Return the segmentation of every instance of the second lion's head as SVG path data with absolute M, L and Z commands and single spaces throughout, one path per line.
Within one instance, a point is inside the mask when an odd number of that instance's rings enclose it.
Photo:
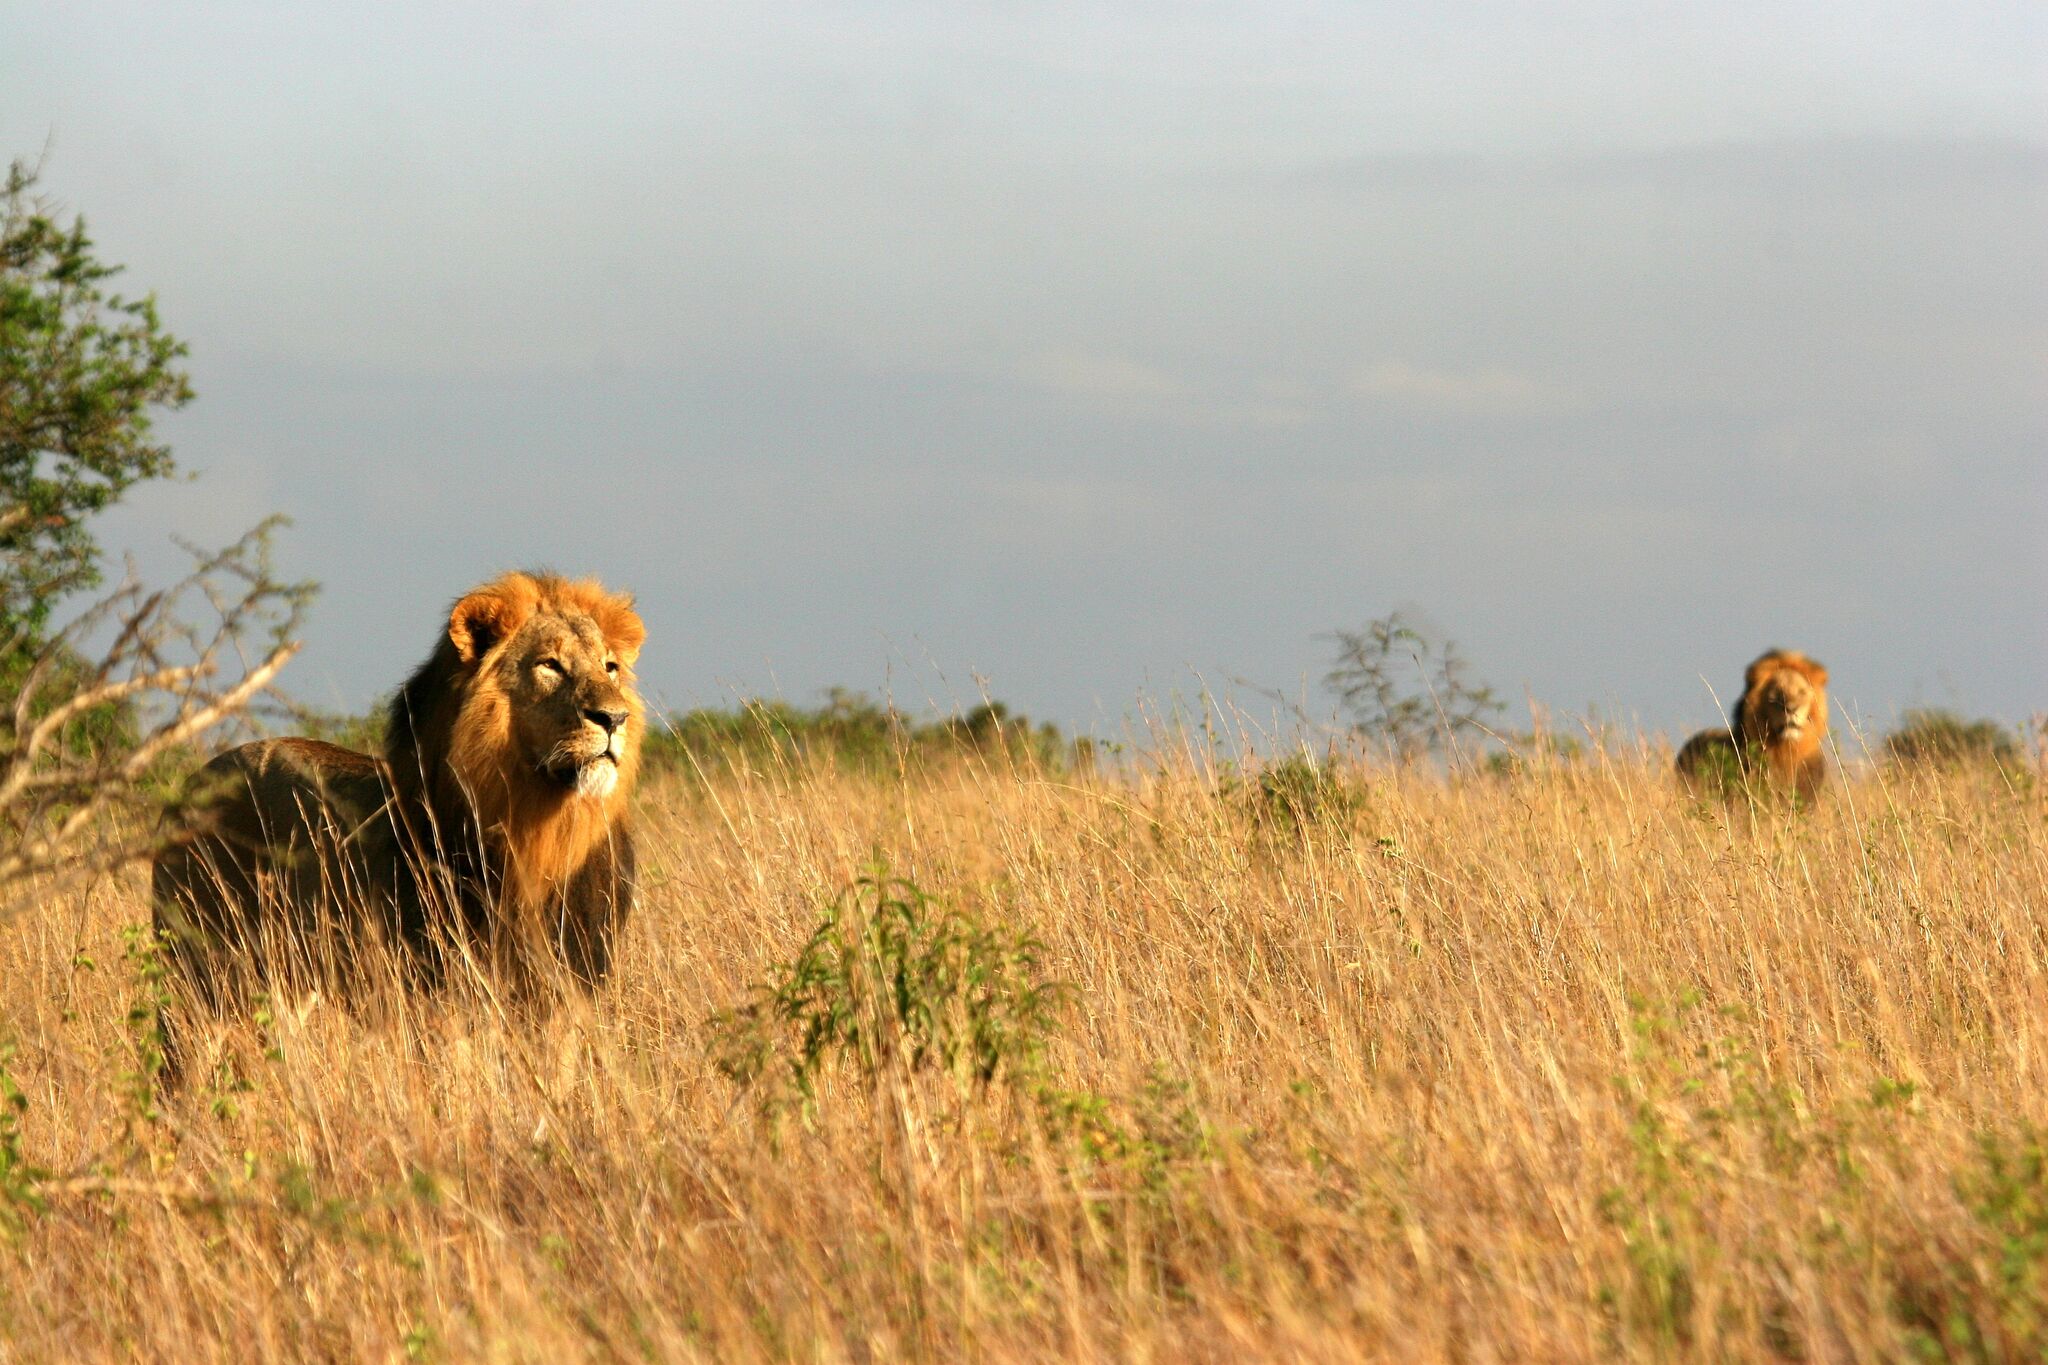
M 1752 662 L 1745 674 L 1745 689 L 1738 709 L 1743 740 L 1761 745 L 1769 752 L 1815 753 L 1820 747 L 1828 726 L 1827 669 L 1798 651 L 1771 650 Z

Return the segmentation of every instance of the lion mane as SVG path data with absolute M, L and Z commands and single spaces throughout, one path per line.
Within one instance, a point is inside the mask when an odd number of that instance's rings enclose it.
M 1827 770 L 1823 747 L 1828 725 L 1827 668 L 1798 651 L 1772 649 L 1755 659 L 1746 670 L 1743 692 L 1735 706 L 1730 727 L 1703 731 L 1691 736 L 1677 755 L 1676 768 L 1682 780 L 1693 790 L 1700 790 L 1714 772 L 1733 764 L 1746 780 L 1755 766 L 1770 785 L 1811 798 L 1822 788 Z
M 638 768 L 644 710 L 630 676 L 646 632 L 628 596 L 545 573 L 508 573 L 457 600 L 435 648 L 390 702 L 382 755 L 375 757 L 304 737 L 259 741 L 222 753 L 197 773 L 151 876 L 156 927 L 201 1000 L 216 1004 L 234 983 L 292 968 L 341 987 L 357 973 L 372 940 L 394 949 L 403 973 L 423 985 L 441 981 L 454 955 L 527 985 L 557 966 L 588 988 L 608 975 L 613 942 L 633 902 L 635 859 L 628 805 Z

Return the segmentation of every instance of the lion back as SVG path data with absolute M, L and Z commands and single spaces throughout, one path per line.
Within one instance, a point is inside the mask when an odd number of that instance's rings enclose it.
M 1675 768 L 1682 781 L 1691 790 L 1700 791 L 1716 780 L 1732 776 L 1739 778 L 1741 758 L 1740 747 L 1731 728 L 1718 728 L 1699 732 L 1690 737 L 1676 755 Z
M 280 739 L 247 743 L 217 756 L 196 773 L 169 819 L 166 842 L 152 865 L 153 920 L 168 949 L 205 997 L 220 994 L 225 969 L 258 953 L 311 949 L 313 939 L 353 907 L 393 901 L 395 850 L 389 824 L 387 794 L 375 760 L 363 754 L 309 739 Z

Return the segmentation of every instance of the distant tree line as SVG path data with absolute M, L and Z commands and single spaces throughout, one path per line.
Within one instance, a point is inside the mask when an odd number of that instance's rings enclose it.
M 829 690 L 821 706 L 804 707 L 780 700 L 746 700 L 730 708 L 703 708 L 676 714 L 650 729 L 644 755 L 655 764 L 708 771 L 743 765 L 757 767 L 789 762 L 826 763 L 845 770 L 870 774 L 889 771 L 912 759 L 969 755 L 1004 758 L 1062 771 L 1093 756 L 1090 741 L 1069 739 L 1056 724 L 1031 721 L 1000 701 L 987 701 L 957 715 L 917 719 L 859 692 L 836 687 Z

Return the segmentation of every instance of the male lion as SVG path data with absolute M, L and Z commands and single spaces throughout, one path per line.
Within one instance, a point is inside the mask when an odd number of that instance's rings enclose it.
M 1732 770 L 1747 779 L 1751 765 L 1760 758 L 1763 774 L 1772 785 L 1811 798 L 1819 791 L 1827 773 L 1822 748 L 1827 729 L 1826 668 L 1799 652 L 1773 648 L 1758 658 L 1746 670 L 1744 692 L 1735 707 L 1732 727 L 1698 732 L 1687 741 L 1676 758 L 1676 769 L 1688 787 L 1697 792 L 1707 785 L 1715 772 Z
M 246 743 L 207 763 L 153 868 L 154 919 L 172 958 L 207 1005 L 276 973 L 340 987 L 361 975 L 373 947 L 389 948 L 402 976 L 427 985 L 443 979 L 451 950 L 522 986 L 554 962 L 587 987 L 607 975 L 613 937 L 633 901 L 635 855 L 626 810 L 638 762 L 643 713 L 629 673 L 646 634 L 628 596 L 546 574 L 509 573 L 468 593 L 452 607 L 444 635 L 391 703 L 381 759 L 302 737 Z

